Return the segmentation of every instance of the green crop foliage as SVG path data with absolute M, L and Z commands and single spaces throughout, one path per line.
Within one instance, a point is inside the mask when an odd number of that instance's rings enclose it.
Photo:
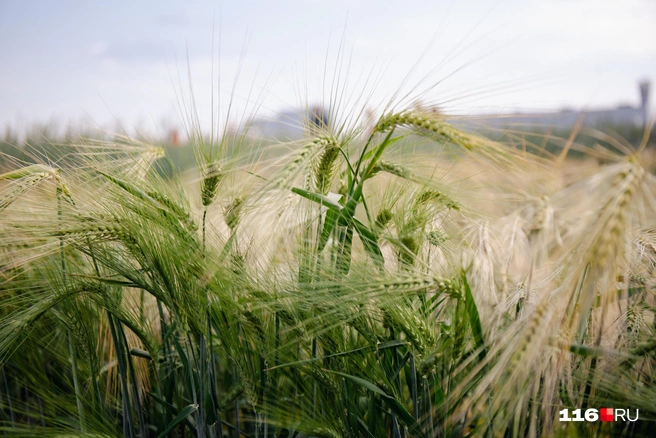
M 299 142 L 258 144 L 245 134 L 191 135 L 198 173 L 181 175 L 170 162 L 165 173 L 156 170 L 169 159 L 164 149 L 125 139 L 68 144 L 62 166 L 8 162 L 0 186 L 0 427 L 5 436 L 278 437 L 650 436 L 656 416 L 654 317 L 656 250 L 656 184 L 646 140 L 637 148 L 614 137 L 608 146 L 566 145 L 589 158 L 588 162 L 563 160 L 556 148 L 531 144 L 534 154 L 512 142 L 502 143 L 458 129 L 442 115 L 412 110 L 386 112 L 374 123 L 313 126 Z M 640 422 L 607 424 L 591 428 L 558 422 L 559 409 L 624 405 L 640 411 Z

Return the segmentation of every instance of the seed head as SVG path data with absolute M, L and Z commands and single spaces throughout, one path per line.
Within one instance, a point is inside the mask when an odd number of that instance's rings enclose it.
M 211 205 L 214 201 L 218 192 L 218 189 L 225 175 L 218 163 L 211 163 L 211 164 L 204 169 L 201 191 L 202 203 L 204 207 Z

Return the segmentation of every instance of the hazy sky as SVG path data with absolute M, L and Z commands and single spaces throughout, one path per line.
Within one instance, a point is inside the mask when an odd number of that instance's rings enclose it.
M 346 105 L 366 90 L 371 107 L 390 98 L 394 92 L 419 84 L 425 100 L 461 113 L 610 106 L 638 103 L 637 80 L 648 78 L 656 88 L 656 0 L 539 0 L 329 1 L 140 1 L 120 2 L 0 0 L 0 128 L 44 121 L 54 117 L 61 122 L 88 117 L 105 126 L 115 117 L 128 125 L 144 128 L 179 123 L 177 92 L 189 97 L 187 66 L 190 70 L 196 105 L 203 120 L 209 117 L 212 84 L 220 81 L 221 97 L 216 97 L 225 111 L 232 90 L 237 111 L 247 111 L 258 106 L 262 114 L 328 98 L 333 79 L 339 79 L 340 103 Z M 652 118 L 656 111 L 656 92 L 652 94 Z M 403 86 L 403 80 L 410 71 L 411 77 Z M 237 85 L 233 83 L 240 65 Z

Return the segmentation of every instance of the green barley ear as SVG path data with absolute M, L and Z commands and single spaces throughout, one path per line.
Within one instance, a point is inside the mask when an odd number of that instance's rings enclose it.
M 418 316 L 416 311 L 408 306 L 397 306 L 385 311 L 387 319 L 387 323 L 398 330 L 404 332 L 407 338 L 421 356 L 426 352 L 428 348 L 436 344 L 436 336 L 433 332 L 429 324 L 423 319 Z
M 406 266 L 413 266 L 414 262 L 420 247 L 420 245 L 416 238 L 412 236 L 404 236 L 400 238 L 400 242 L 405 248 L 399 254 L 399 259 L 402 264 Z
M 410 110 L 397 113 L 390 113 L 382 116 L 375 128 L 374 132 L 385 133 L 397 127 L 410 127 L 445 140 L 468 150 L 481 149 L 496 149 L 498 153 L 501 149 L 498 144 L 458 129 L 446 121 L 444 117 L 437 114 L 421 112 L 421 111 Z
M 240 360 L 234 360 L 234 366 L 235 373 L 246 397 L 246 401 L 253 406 L 256 406 L 258 402 L 257 386 L 253 380 L 253 374 L 249 372 L 244 365 Z
M 203 177 L 201 189 L 201 193 L 202 203 L 204 207 L 207 207 L 213 203 L 216 197 L 219 188 L 225 174 L 217 162 L 215 162 L 208 165 L 203 171 Z
M 287 188 L 287 186 L 294 178 L 298 176 L 299 172 L 305 169 L 307 162 L 312 160 L 322 150 L 325 152 L 337 148 L 335 151 L 329 153 L 328 160 L 334 162 L 336 156 L 331 159 L 330 155 L 334 154 L 339 151 L 337 140 L 331 136 L 319 136 L 295 152 L 291 161 L 287 163 L 281 173 L 273 181 L 274 186 L 283 188 Z M 326 175 L 322 175 L 323 184 L 327 184 L 327 179 L 323 180 Z M 333 163 L 325 163 L 331 165 Z
M 647 326 L 644 316 L 645 311 L 648 307 L 642 300 L 628 307 L 626 314 L 626 332 L 629 344 L 631 347 L 635 347 L 639 339 L 639 335 Z
M 39 173 L 24 177 L 15 183 L 9 193 L 3 195 L 0 199 L 0 212 L 10 205 L 24 193 L 28 191 L 33 187 L 43 180 L 50 176 L 46 173 Z
M 161 204 L 175 214 L 185 226 L 194 231 L 197 231 L 198 227 L 185 207 L 172 199 L 163 192 L 155 191 L 150 190 L 146 194 Z
M 314 177 L 316 190 L 318 193 L 325 194 L 327 193 L 335 173 L 336 168 L 335 164 L 338 157 L 340 149 L 338 144 L 333 141 L 328 141 L 326 145 L 317 165 L 314 170 Z
M 29 176 L 40 175 L 53 176 L 59 174 L 60 170 L 52 167 L 41 164 L 36 164 L 24 167 L 23 167 L 0 175 L 0 180 L 18 180 Z
M 0 212 L 6 208 L 23 194 L 43 181 L 49 179 L 54 179 L 65 200 L 71 204 L 73 204 L 71 192 L 69 188 L 61 176 L 61 170 L 42 164 L 35 164 L 11 171 L 0 175 L 0 180 L 11 181 L 9 193 L 0 197 Z
M 462 290 L 462 283 L 459 279 L 451 280 L 453 279 L 437 278 L 434 281 L 437 287 L 437 291 L 441 293 L 445 294 L 452 298 L 457 299 L 462 299 L 463 295 Z
M 379 160 L 372 170 L 368 177 L 369 178 L 380 172 L 384 172 L 409 180 L 413 178 L 413 172 L 403 166 L 384 160 Z
M 459 204 L 454 200 L 443 193 L 439 192 L 435 190 L 425 190 L 418 195 L 415 201 L 414 208 L 415 210 L 424 205 L 432 202 L 439 203 L 443 205 L 448 208 L 455 210 L 460 210 Z
M 390 222 L 393 217 L 393 213 L 390 210 L 386 209 L 382 209 L 378 214 L 375 221 L 375 225 L 377 229 L 383 229 Z
M 311 364 L 305 369 L 311 377 L 315 380 L 323 387 L 334 394 L 341 394 L 341 388 L 336 378 L 331 374 L 327 373 L 316 364 Z
M 437 230 L 433 230 L 428 233 L 426 237 L 428 242 L 432 245 L 438 247 L 439 247 L 447 240 L 441 232 Z
M 337 193 L 342 196 L 341 197 L 340 203 L 345 203 L 348 195 L 348 187 L 347 183 L 343 180 L 340 180 L 338 189 Z
M 233 231 L 237 226 L 239 224 L 240 216 L 245 199 L 241 197 L 237 197 L 226 207 L 225 212 L 225 221 L 228 226 Z
M 87 221 L 87 222 L 75 227 L 66 228 L 54 232 L 53 235 L 57 237 L 65 237 L 72 240 L 77 240 L 83 244 L 88 243 L 88 239 L 102 241 L 126 239 L 126 231 L 117 223 L 94 221 Z
M 434 115 L 427 115 L 419 113 L 415 111 L 404 111 L 399 113 L 391 113 L 382 117 L 375 129 L 378 132 L 386 132 L 398 126 L 411 126 L 420 129 L 436 130 L 439 125 Z

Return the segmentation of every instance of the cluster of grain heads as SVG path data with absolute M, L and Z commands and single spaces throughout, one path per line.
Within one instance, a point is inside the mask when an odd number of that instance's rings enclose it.
M 459 385 L 448 396 L 457 407 L 449 420 L 457 424 L 467 418 L 467 423 L 473 422 L 475 417 L 483 423 L 474 426 L 484 429 L 495 425 L 504 430 L 513 412 L 525 412 L 526 406 L 530 404 L 527 392 L 531 392 L 538 376 L 549 363 L 544 361 L 545 352 L 549 339 L 552 312 L 545 301 L 534 310 L 530 317 L 512 326 L 512 330 L 503 334 L 487 355 L 470 369 L 468 378 L 463 379 Z M 524 428 L 526 419 L 520 419 Z
M 403 332 L 406 336 L 406 338 L 412 345 L 416 349 L 416 353 L 421 356 L 425 354 L 430 347 L 435 345 L 437 337 L 430 325 L 418 314 L 417 310 L 407 306 L 398 306 L 387 310 L 385 315 L 390 326 L 395 327 L 399 332 Z

